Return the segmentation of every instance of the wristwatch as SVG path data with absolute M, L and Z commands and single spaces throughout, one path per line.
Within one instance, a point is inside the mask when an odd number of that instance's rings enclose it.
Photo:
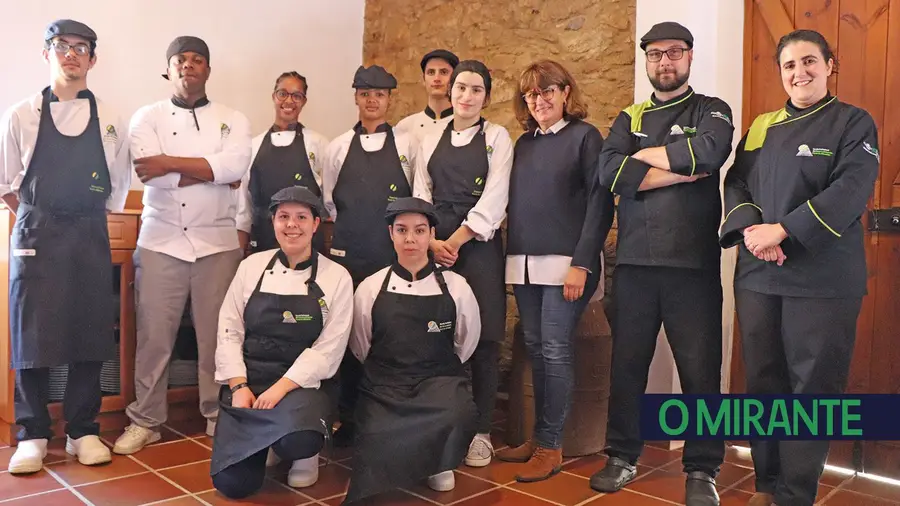
M 244 382 L 230 388 L 231 393 L 234 393 L 239 390 L 243 388 L 249 388 L 249 387 L 248 383 Z

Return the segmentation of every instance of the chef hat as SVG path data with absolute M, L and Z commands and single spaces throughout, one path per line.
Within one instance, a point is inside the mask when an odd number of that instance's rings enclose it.
M 373 65 L 369 67 L 360 66 L 357 70 L 354 77 L 352 87 L 356 89 L 394 89 L 398 86 L 396 78 L 382 67 L 378 65 Z
M 424 215 L 428 219 L 430 226 L 435 227 L 438 223 L 438 218 L 435 212 L 434 206 L 430 203 L 422 199 L 414 197 L 404 197 L 391 202 L 387 207 L 385 214 L 385 218 L 389 225 L 393 225 L 395 219 L 398 215 L 408 213 L 415 213 Z

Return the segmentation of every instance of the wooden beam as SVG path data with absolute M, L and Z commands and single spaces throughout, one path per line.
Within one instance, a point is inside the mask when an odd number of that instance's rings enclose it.
M 754 0 L 764 20 L 769 33 L 776 45 L 780 38 L 794 30 L 794 25 L 780 0 Z

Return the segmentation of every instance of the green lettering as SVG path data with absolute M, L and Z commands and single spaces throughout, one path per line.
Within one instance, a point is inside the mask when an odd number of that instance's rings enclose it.
M 704 427 L 708 428 L 708 435 L 717 435 L 724 419 L 724 427 L 726 431 L 728 430 L 730 407 L 730 401 L 724 398 L 717 411 L 715 421 L 712 420 L 710 412 L 705 400 L 701 399 L 698 402 L 698 414 L 697 435 L 702 436 Z
M 683 402 L 677 399 L 669 399 L 662 404 L 659 413 L 659 423 L 664 433 L 670 436 L 677 436 L 682 434 L 688 426 L 689 422 L 689 415 L 687 407 Z M 669 408 L 675 406 L 681 411 L 682 419 L 680 424 L 677 429 L 672 429 L 668 424 L 666 420 L 666 414 Z
M 840 401 L 836 399 L 823 399 L 817 401 L 820 406 L 827 408 L 826 415 L 826 430 L 824 435 L 832 436 L 835 435 L 834 426 L 834 410 L 839 405 Z
M 764 431 L 763 429 L 759 422 L 759 421 L 763 416 L 763 405 L 759 400 L 753 399 L 744 399 L 744 414 L 743 435 L 749 438 L 754 438 L 758 436 L 766 436 L 771 435 Z M 756 432 L 751 434 L 750 427 L 751 423 L 755 428 Z M 751 407 L 756 407 L 756 413 L 751 414 Z
M 818 429 L 818 411 L 814 403 L 811 419 L 804 405 L 800 400 L 795 399 L 793 402 L 793 417 L 794 433 L 799 435 L 800 433 L 799 427 L 801 417 L 811 436 L 817 436 L 819 432 Z
M 849 422 L 861 422 L 861 414 L 857 413 L 851 414 L 848 407 L 853 406 L 857 407 L 861 406 L 861 399 L 847 399 L 842 401 L 842 435 L 847 436 L 862 436 L 864 431 L 860 428 L 855 428 L 851 429 L 849 426 Z
M 768 429 L 769 435 L 773 434 L 775 429 L 778 428 L 783 430 L 785 436 L 791 436 L 791 427 L 788 416 L 785 401 L 781 399 L 777 399 L 773 403 L 769 419 Z

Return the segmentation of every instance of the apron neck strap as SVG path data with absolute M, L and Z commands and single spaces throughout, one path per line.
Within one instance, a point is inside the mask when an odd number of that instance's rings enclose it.
M 42 97 L 41 116 L 47 115 L 48 118 L 52 118 L 50 110 L 50 102 L 60 102 L 59 98 L 53 93 L 51 87 L 47 86 L 42 92 Z M 78 92 L 75 99 L 85 99 L 89 101 L 90 107 L 90 120 L 99 119 L 97 103 L 94 95 L 89 89 L 85 89 Z
M 319 286 L 316 281 L 318 270 L 318 253 L 313 249 L 309 262 L 311 270 L 309 279 L 306 281 L 309 295 L 315 295 L 317 299 L 325 295 Z M 261 287 L 262 281 L 266 271 L 272 271 L 276 261 L 281 260 L 285 265 L 289 264 L 283 250 L 279 249 L 275 251 L 263 272 L 260 276 L 255 287 L 254 292 L 258 292 Z

